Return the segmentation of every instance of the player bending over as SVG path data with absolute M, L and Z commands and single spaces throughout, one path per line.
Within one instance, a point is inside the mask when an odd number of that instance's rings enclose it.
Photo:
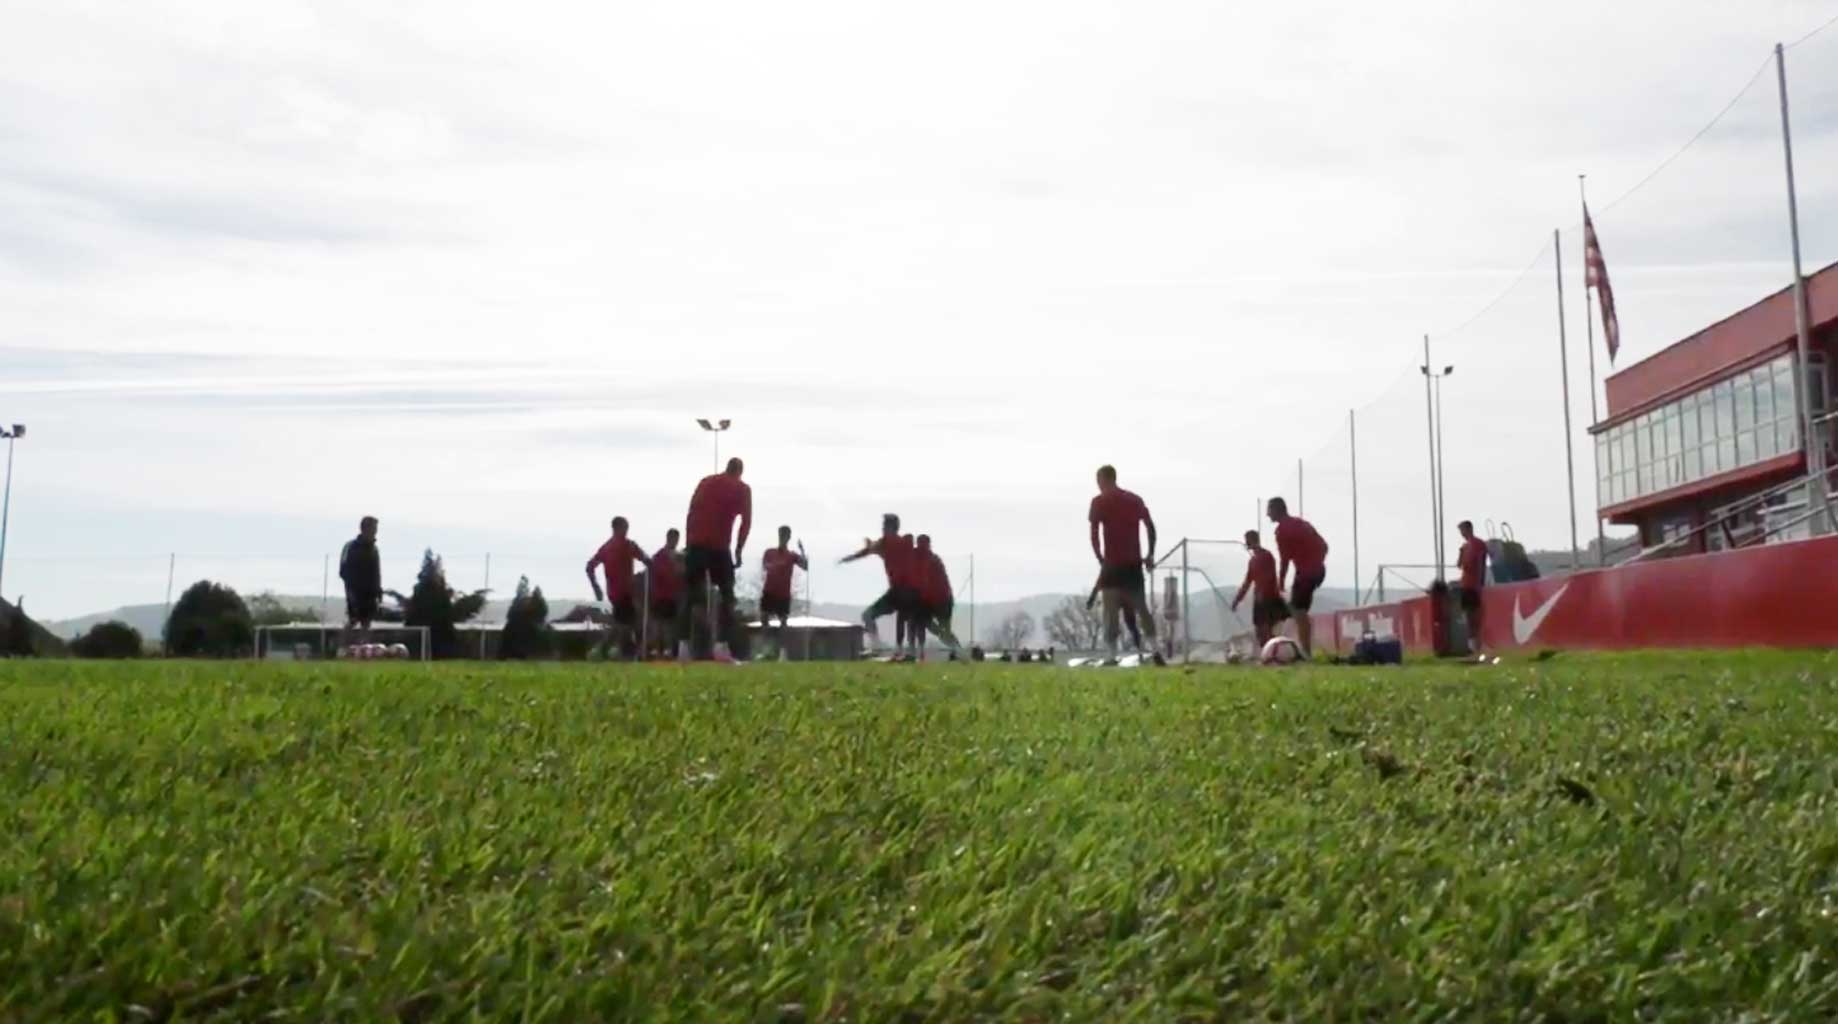
M 1276 628 L 1290 616 L 1290 610 L 1281 595 L 1275 558 L 1269 550 L 1262 548 L 1258 531 L 1245 531 L 1244 541 L 1249 557 L 1246 574 L 1231 606 L 1235 613 L 1248 593 L 1252 595 L 1253 602 L 1252 613 L 1254 633 L 1259 651 L 1274 636 Z
M 918 632 L 920 651 L 927 629 L 936 634 L 954 656 L 961 656 L 963 648 L 953 632 L 954 593 L 945 564 L 932 548 L 930 535 L 919 535 L 915 549 L 915 574 L 918 579 L 918 607 L 910 628 Z
M 679 608 L 677 653 L 680 660 L 687 660 L 692 613 L 699 601 L 705 604 L 710 586 L 719 590 L 720 600 L 716 624 L 713 658 L 731 662 L 734 643 L 735 570 L 741 565 L 751 525 L 751 488 L 741 480 L 745 468 L 740 458 L 731 458 L 724 471 L 701 479 L 690 500 L 685 531 L 685 599 Z M 738 519 L 739 530 L 736 538 L 733 527 Z M 733 536 L 731 554 L 728 544 Z
M 775 657 L 781 661 L 788 660 L 785 642 L 791 608 L 794 570 L 801 568 L 808 572 L 808 561 L 801 541 L 795 553 L 790 550 L 792 531 L 791 526 L 781 526 L 778 531 L 778 546 L 766 551 L 762 557 L 764 576 L 760 608 L 762 626 L 769 627 L 775 617 L 779 624 L 774 634 Z
M 1309 522 L 1288 513 L 1285 499 L 1276 496 L 1267 502 L 1267 516 L 1276 525 L 1274 533 L 1280 562 L 1277 578 L 1279 595 L 1288 578 L 1289 568 L 1293 564 L 1296 571 L 1293 584 L 1290 588 L 1289 604 L 1293 608 L 1298 643 L 1304 658 L 1312 658 L 1312 622 L 1310 612 L 1315 593 L 1324 582 L 1326 574 L 1325 561 L 1329 548 L 1327 543 Z
M 637 600 L 633 585 L 635 563 L 644 564 L 649 572 L 654 563 L 628 535 L 629 523 L 623 516 L 615 516 L 611 522 L 612 534 L 586 563 L 585 570 L 596 601 L 606 600 L 611 604 L 613 625 L 608 634 L 608 643 L 626 657 L 636 657 L 640 648 L 634 639 L 638 621 Z M 603 568 L 606 584 L 604 593 L 595 572 L 597 567 Z

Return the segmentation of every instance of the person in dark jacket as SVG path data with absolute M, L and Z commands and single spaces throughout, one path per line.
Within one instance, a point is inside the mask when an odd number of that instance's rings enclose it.
M 344 545 L 340 555 L 339 575 L 344 584 L 347 608 L 347 627 L 367 631 L 378 611 L 383 593 L 379 553 L 376 541 L 378 521 L 373 515 L 361 519 L 359 535 Z

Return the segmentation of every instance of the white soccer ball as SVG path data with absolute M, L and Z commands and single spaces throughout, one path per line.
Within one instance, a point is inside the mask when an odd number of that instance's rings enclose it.
M 398 659 L 405 659 L 409 657 L 409 651 L 408 646 L 404 643 L 394 643 L 389 646 L 389 653 L 390 657 Z
M 1260 659 L 1264 665 L 1285 665 L 1302 660 L 1302 652 L 1296 641 L 1286 637 L 1275 637 L 1268 641 L 1262 649 Z

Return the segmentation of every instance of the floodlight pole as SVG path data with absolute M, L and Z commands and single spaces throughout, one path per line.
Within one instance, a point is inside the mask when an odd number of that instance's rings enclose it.
M 1565 321 L 1561 250 L 1561 230 L 1554 230 L 1553 236 L 1560 350 L 1560 372 L 1562 379 L 1564 442 L 1566 460 L 1570 529 L 1572 547 L 1571 572 L 1579 571 L 1581 562 L 1579 550 L 1575 498 L 1573 441 L 1567 361 L 1567 327 Z
M 1431 369 L 1430 342 L 1429 336 L 1424 334 L 1424 361 L 1420 368 L 1425 380 L 1426 418 L 1426 437 L 1429 458 L 1431 495 L 1430 510 L 1433 538 L 1432 554 L 1438 567 L 1437 572 L 1438 579 L 1442 574 L 1442 535 L 1438 510 L 1439 494 L 1437 462 L 1436 423 Z
M 1818 438 L 1811 400 L 1810 328 L 1802 265 L 1799 224 L 1787 86 L 1784 62 L 1784 47 L 1777 43 L 1775 51 L 1785 166 L 1793 272 L 1793 297 L 1795 314 L 1797 355 L 1796 394 L 1806 469 L 1809 479 L 1809 509 L 1816 506 L 1825 510 L 1828 530 L 1832 525 L 1824 469 L 1824 447 Z
M 17 439 L 24 435 L 25 429 L 24 424 L 15 424 L 9 429 L 0 429 L 0 436 L 7 440 L 7 463 L 5 475 L 4 497 L 0 497 L 0 582 L 3 580 L 7 533 L 10 517 L 10 489 L 13 465 L 14 446 Z M 4 590 L 0 587 L 0 598 L 4 597 Z
M 1360 572 L 1359 539 L 1356 424 L 1354 410 L 1349 410 L 1348 422 L 1349 432 L 1349 448 L 1351 463 L 1351 488 L 1353 561 L 1355 605 L 1359 603 Z

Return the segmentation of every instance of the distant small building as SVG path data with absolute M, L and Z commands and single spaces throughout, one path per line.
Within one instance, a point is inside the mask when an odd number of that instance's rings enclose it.
M 861 624 L 807 615 L 793 615 L 787 621 L 785 649 L 788 660 L 807 661 L 858 660 L 864 652 L 865 632 Z M 749 650 L 757 656 L 770 649 L 772 631 L 776 629 L 776 622 L 771 629 L 761 622 L 753 621 L 745 625 Z

